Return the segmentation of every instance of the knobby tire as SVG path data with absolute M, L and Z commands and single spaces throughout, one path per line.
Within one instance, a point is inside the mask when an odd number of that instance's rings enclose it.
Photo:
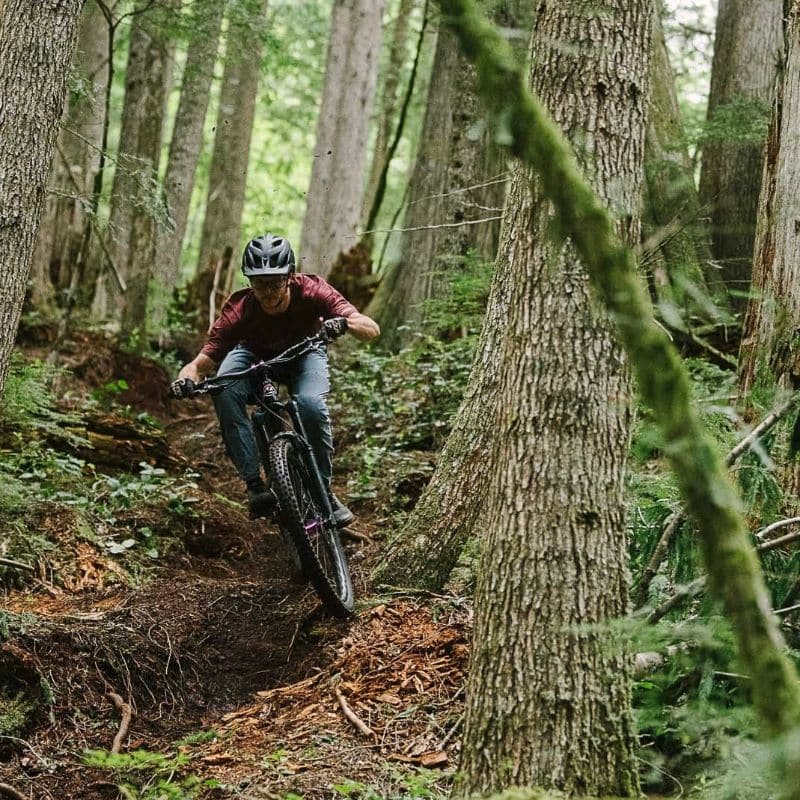
M 323 512 L 314 498 L 313 484 L 307 472 L 302 454 L 296 444 L 290 438 L 278 438 L 269 443 L 269 470 L 273 488 L 278 498 L 279 506 L 279 522 L 294 544 L 305 573 L 328 610 L 336 616 L 347 617 L 352 613 L 354 606 L 354 595 L 346 557 L 336 528 L 321 523 L 310 530 L 306 527 L 316 519 L 321 520 Z

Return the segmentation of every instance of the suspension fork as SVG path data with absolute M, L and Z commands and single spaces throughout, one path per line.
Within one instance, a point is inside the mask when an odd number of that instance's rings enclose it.
M 318 497 L 322 505 L 327 524 L 333 525 L 333 511 L 327 488 L 322 477 L 312 448 L 309 442 L 299 411 L 296 401 L 290 400 L 285 404 L 297 434 L 294 441 L 301 447 L 307 466 L 309 467 Z

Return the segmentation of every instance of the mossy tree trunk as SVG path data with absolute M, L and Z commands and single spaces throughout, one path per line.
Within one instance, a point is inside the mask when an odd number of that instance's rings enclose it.
M 82 0 L 5 0 L 0 6 L 0 159 L 0 397 L 4 390 L 11 353 L 16 335 L 30 268 L 31 259 L 45 197 L 46 183 L 66 94 L 69 68 L 77 39 Z
M 361 218 L 369 125 L 374 101 L 381 45 L 381 27 L 385 0 L 338 0 L 333 5 L 323 93 L 317 127 L 317 136 L 299 253 L 302 269 L 325 276 L 329 274 L 340 253 L 354 248 L 358 241 L 358 229 Z
M 180 0 L 167 0 L 161 4 L 150 7 L 142 1 L 135 6 L 138 12 L 133 18 L 125 79 L 125 92 L 116 164 L 112 186 L 107 239 L 114 262 L 128 286 L 126 297 L 121 297 L 108 272 L 103 270 L 98 278 L 93 310 L 98 317 L 116 317 L 125 306 L 125 326 L 129 332 L 134 318 L 139 319 L 152 269 L 155 247 L 132 239 L 134 222 L 142 236 L 149 225 L 135 218 L 143 213 L 155 217 L 164 206 L 157 180 L 166 94 L 171 81 L 172 59 L 170 50 L 172 45 L 168 30 L 169 19 L 179 5 Z M 146 275 L 142 272 L 143 248 L 149 253 Z
M 782 80 L 777 93 L 766 146 L 765 163 L 760 198 L 753 268 L 753 293 L 746 310 L 740 359 L 740 393 L 745 403 L 751 391 L 760 384 L 778 384 L 794 391 L 800 384 L 800 346 L 797 336 L 800 325 L 800 196 L 797 189 L 800 184 L 800 2 L 794 0 L 790 13 L 786 35 L 786 57 Z M 779 472 L 788 506 L 796 508 L 800 482 L 800 467 L 793 463 Z
M 508 274 L 510 291 L 496 351 L 498 383 L 494 412 L 480 423 L 491 432 L 488 484 L 477 526 L 483 541 L 475 598 L 476 622 L 467 689 L 467 712 L 456 796 L 484 794 L 519 785 L 561 790 L 570 795 L 635 797 L 639 795 L 633 719 L 630 709 L 631 660 L 602 633 L 580 627 L 603 624 L 627 613 L 628 599 L 624 484 L 630 435 L 632 396 L 626 360 L 606 312 L 593 301 L 586 269 L 574 247 L 553 236 L 553 210 L 530 167 L 516 167 L 512 179 L 497 270 Z M 639 241 L 652 8 L 648 0 L 572 1 L 538 7 L 533 29 L 531 84 L 557 123 L 579 149 L 581 161 L 599 198 L 618 221 L 616 231 L 630 247 Z
M 203 132 L 218 49 L 222 21 L 226 4 L 221 0 L 206 0 L 195 3 L 191 35 L 183 75 L 179 103 L 173 128 L 164 183 L 165 202 L 171 219 L 171 226 L 162 226 L 159 230 L 155 276 L 157 284 L 165 289 L 174 287 L 178 284 L 182 245 L 186 229 L 190 203 L 196 171 L 203 145 Z M 152 322 L 157 327 L 163 323 L 169 298 L 165 290 L 154 299 L 151 315 Z
M 648 265 L 652 277 L 655 293 L 659 300 L 670 303 L 678 310 L 686 312 L 691 304 L 684 281 L 688 281 L 700 288 L 704 288 L 710 253 L 707 225 L 703 220 L 692 164 L 687 148 L 684 128 L 676 90 L 675 75 L 671 64 L 661 21 L 662 3 L 658 2 L 654 11 L 652 38 L 651 90 L 645 146 L 646 198 L 644 220 L 644 238 L 656 237 L 660 242 Z
M 257 6 L 243 6 L 229 16 L 224 72 L 218 113 L 198 265 L 198 274 L 218 266 L 227 260 L 238 259 L 241 222 L 244 205 L 253 126 L 261 71 L 261 60 L 265 35 L 267 0 L 261 0 Z
M 482 122 L 474 90 L 474 69 L 460 56 L 457 43 L 451 32 L 443 28 L 438 35 L 422 133 L 409 188 L 407 208 L 402 227 L 402 244 L 398 263 L 389 266 L 367 311 L 381 325 L 383 346 L 396 349 L 409 341 L 425 317 L 424 302 L 445 294 L 450 275 L 457 271 L 467 252 L 475 248 L 486 261 L 493 261 L 497 249 L 501 211 L 506 188 L 505 162 L 481 128 Z M 515 24 L 506 8 L 495 16 L 509 26 Z
M 377 192 L 379 180 L 388 156 L 390 143 L 396 120 L 395 120 L 399 97 L 400 81 L 408 53 L 408 44 L 411 18 L 419 0 L 399 0 L 392 32 L 392 38 L 387 62 L 381 82 L 380 103 L 380 110 L 377 116 L 374 143 L 361 214 L 363 220 L 367 219 Z
M 156 257 L 157 226 L 165 224 L 162 192 L 158 178 L 167 90 L 171 82 L 172 59 L 170 38 L 163 31 L 164 20 L 159 13 L 147 19 L 148 14 L 142 14 L 143 60 L 136 87 L 136 113 L 130 115 L 129 149 L 125 151 L 125 161 L 118 164 L 117 171 L 128 169 L 132 171 L 120 177 L 122 184 L 132 195 L 118 198 L 118 205 L 124 203 L 128 206 L 117 218 L 124 220 L 123 227 L 114 231 L 116 238 L 115 253 L 127 284 L 127 291 L 123 299 L 120 335 L 139 349 L 146 343 L 148 294 Z M 163 13 L 168 14 L 179 5 L 179 0 L 170 0 L 163 8 Z
M 763 161 L 763 140 L 753 131 L 752 120 L 760 114 L 767 115 L 771 104 L 782 51 L 782 28 L 783 0 L 719 0 L 707 120 L 714 126 L 703 147 L 700 193 L 703 202 L 711 208 L 712 251 L 720 272 L 709 275 L 710 281 L 720 278 L 731 293 L 734 307 L 744 309 L 744 294 L 750 286 L 756 220 Z
M 666 332 L 656 323 L 645 287 L 637 273 L 633 252 L 615 236 L 613 221 L 577 167 L 570 147 L 537 99 L 525 88 L 523 75 L 499 34 L 476 9 L 475 0 L 440 0 L 467 55 L 478 67 L 479 90 L 494 119 L 505 120 L 511 141 L 510 151 L 536 170 L 542 190 L 553 205 L 560 232 L 569 237 L 586 266 L 597 299 L 608 308 L 634 370 L 642 397 L 650 408 L 664 438 L 664 448 L 689 511 L 696 524 L 710 588 L 719 597 L 736 633 L 742 667 L 749 673 L 753 701 L 766 735 L 780 736 L 795 730 L 800 723 L 800 686 L 794 666 L 785 653 L 785 644 L 771 610 L 759 563 L 739 509 L 739 501 L 718 449 L 701 424 L 699 412 L 692 399 L 689 377 Z M 787 769 L 798 771 L 797 755 L 786 748 Z

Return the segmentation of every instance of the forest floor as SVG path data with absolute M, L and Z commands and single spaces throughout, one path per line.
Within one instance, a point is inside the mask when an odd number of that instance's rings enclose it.
M 414 595 L 399 588 L 369 586 L 369 570 L 381 539 L 381 520 L 367 503 L 356 508 L 360 517 L 347 541 L 359 601 L 356 616 L 347 622 L 328 617 L 308 586 L 290 583 L 286 556 L 275 525 L 249 521 L 240 504 L 243 494 L 220 444 L 214 415 L 209 403 L 165 404 L 167 373 L 145 365 L 138 373 L 146 376 L 131 404 L 157 417 L 166 432 L 172 463 L 190 465 L 200 474 L 191 507 L 166 519 L 150 518 L 154 512 L 132 509 L 142 530 L 172 525 L 174 543 L 154 566 L 133 575 L 61 506 L 44 503 L 29 521 L 30 528 L 53 545 L 48 563 L 21 587 L 4 590 L 5 631 L 0 632 L 0 720 L 8 720 L 16 704 L 24 723 L 13 730 L 0 724 L 0 783 L 14 787 L 22 797 L 70 800 L 229 798 L 434 797 L 446 788 L 457 760 L 472 608 L 462 597 Z M 99 368 L 82 372 L 85 391 L 116 377 Z M 82 347 L 95 367 L 103 362 L 102 346 Z M 112 741 L 121 732 L 121 756 L 110 756 Z M 122 729 L 125 702 L 133 710 L 127 732 Z

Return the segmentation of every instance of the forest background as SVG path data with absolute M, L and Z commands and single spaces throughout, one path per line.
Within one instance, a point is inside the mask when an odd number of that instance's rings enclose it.
M 127 0 L 6 0 L 0 7 L 1 258 L 0 567 L 5 602 L 0 621 L 0 791 L 9 797 L 466 797 L 526 785 L 523 796 L 797 797 L 800 694 L 794 668 L 798 606 L 796 370 L 798 207 L 793 189 L 800 159 L 800 2 L 755 2 L 565 2 L 557 8 L 511 0 L 481 4 L 524 69 L 476 21 L 469 2 L 434 2 Z M 360 595 L 357 619 L 345 624 L 322 618 L 312 593 L 288 586 L 275 530 L 248 521 L 207 407 L 176 408 L 167 386 L 241 278 L 237 258 L 246 239 L 270 229 L 295 242 L 303 269 L 321 273 L 383 326 L 379 343 L 334 352 L 337 485 L 361 516 L 348 544 Z M 591 188 L 583 184 L 525 93 L 528 85 L 557 122 Z M 633 321 L 636 296 L 620 265 L 634 253 L 651 304 Z M 634 394 L 612 321 L 617 323 L 640 389 Z M 680 352 L 692 386 L 681 406 L 682 374 L 671 348 Z M 716 477 L 723 459 L 742 499 Z M 529 135 L 535 129 L 551 149 L 543 156 Z M 708 448 L 694 423 L 695 411 L 713 440 Z

